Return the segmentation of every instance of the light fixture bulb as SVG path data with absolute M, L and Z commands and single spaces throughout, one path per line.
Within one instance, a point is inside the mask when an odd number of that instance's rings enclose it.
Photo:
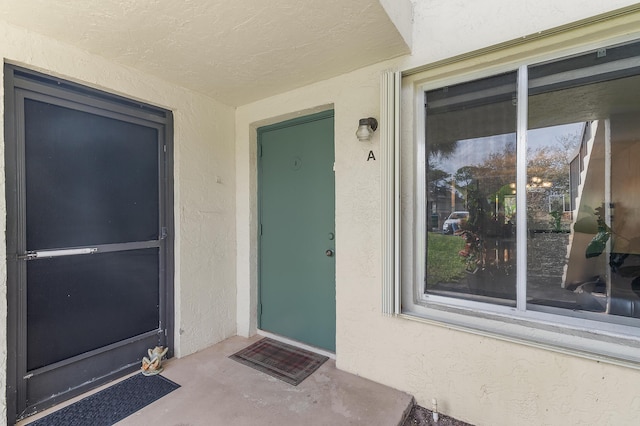
M 360 120 L 360 123 L 358 128 L 356 132 L 356 135 L 359 141 L 366 141 L 370 140 L 372 132 L 369 126 L 367 122 L 366 124 L 366 119 L 364 124 L 361 122 L 364 120 Z

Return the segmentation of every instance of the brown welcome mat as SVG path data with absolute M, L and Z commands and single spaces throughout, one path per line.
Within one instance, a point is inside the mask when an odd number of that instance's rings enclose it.
M 291 345 L 267 338 L 263 338 L 257 342 L 228 357 L 234 360 L 296 386 L 310 375 L 326 361 L 328 357 L 304 350 Z

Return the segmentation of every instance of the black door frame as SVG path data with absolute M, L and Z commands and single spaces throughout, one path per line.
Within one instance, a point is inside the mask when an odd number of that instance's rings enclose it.
M 7 288 L 7 381 L 6 385 L 7 423 L 12 425 L 18 419 L 70 398 L 137 369 L 138 363 L 125 362 L 125 364 L 63 394 L 55 396 L 36 406 L 26 407 L 26 381 L 29 376 L 19 377 L 26 372 L 26 335 L 26 297 L 25 293 L 26 273 L 25 259 L 19 256 L 26 224 L 20 209 L 24 199 L 24 188 L 19 178 L 24 172 L 24 153 L 20 150 L 18 141 L 24 137 L 17 125 L 23 111 L 17 110 L 16 103 L 17 91 L 28 91 L 80 104 L 88 110 L 96 109 L 145 121 L 162 128 L 163 158 L 160 175 L 160 234 L 163 240 L 161 257 L 164 261 L 160 269 L 160 327 L 159 338 L 169 349 L 168 356 L 173 356 L 174 331 L 174 261 L 173 115 L 170 111 L 12 65 L 4 64 L 5 128 L 5 185 L 7 212 L 6 235 Z M 101 356 L 104 361 L 112 354 L 107 351 Z

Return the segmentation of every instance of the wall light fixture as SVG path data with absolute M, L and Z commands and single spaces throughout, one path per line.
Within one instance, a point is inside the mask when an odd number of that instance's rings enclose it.
M 359 119 L 359 126 L 356 132 L 356 135 L 359 141 L 369 141 L 374 132 L 378 128 L 378 123 L 376 119 L 372 117 L 367 118 Z

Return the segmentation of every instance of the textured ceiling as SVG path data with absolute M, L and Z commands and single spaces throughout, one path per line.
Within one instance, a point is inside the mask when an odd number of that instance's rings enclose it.
M 0 0 L 0 20 L 23 27 L 210 96 L 229 105 L 240 105 L 407 53 L 409 49 L 377 0 Z

